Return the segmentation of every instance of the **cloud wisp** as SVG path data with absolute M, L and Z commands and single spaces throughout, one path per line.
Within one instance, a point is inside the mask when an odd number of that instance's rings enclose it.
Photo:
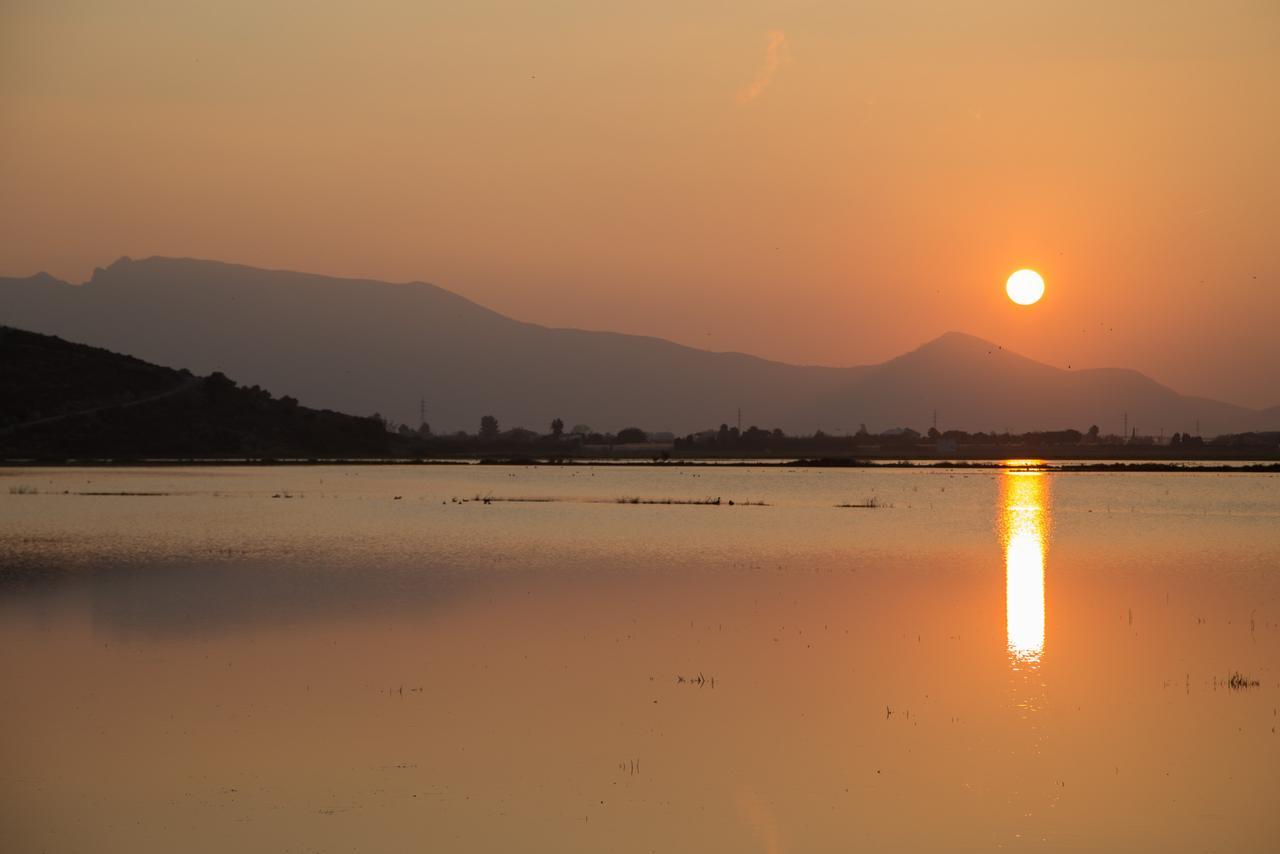
M 769 85 L 779 70 L 790 58 L 786 34 L 779 30 L 769 31 L 764 61 L 752 82 L 738 92 L 737 101 L 741 104 L 747 104 L 757 99 Z

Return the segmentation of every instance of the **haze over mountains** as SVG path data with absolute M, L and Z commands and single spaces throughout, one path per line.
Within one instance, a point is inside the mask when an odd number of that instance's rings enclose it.
M 936 409 L 939 429 L 1022 431 L 1098 425 L 1104 433 L 1121 431 L 1123 414 L 1143 433 L 1199 430 L 1204 434 L 1280 429 L 1280 406 L 1259 410 L 1179 394 L 1134 371 L 1118 369 L 1064 370 L 1036 362 L 956 331 L 880 365 L 840 368 L 789 365 L 742 354 L 708 352 L 649 337 L 553 328 L 515 321 L 436 286 L 334 278 L 189 259 L 154 258 L 137 261 L 123 258 L 76 286 L 42 274 L 24 279 L 0 278 L 0 323 L 58 336 L 202 374 L 218 371 L 311 405 L 364 416 L 373 413 L 417 426 L 420 396 L 426 400 L 426 418 L 434 431 L 475 430 L 481 415 L 494 414 L 502 425 L 544 430 L 554 417 L 612 432 L 627 426 L 684 433 L 734 422 L 741 407 L 743 423 L 795 433 L 930 426 Z

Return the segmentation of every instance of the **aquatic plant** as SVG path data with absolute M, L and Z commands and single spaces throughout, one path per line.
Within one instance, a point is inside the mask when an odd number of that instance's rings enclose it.
M 688 505 L 719 506 L 724 503 L 732 506 L 736 503 L 732 500 L 725 502 L 719 497 L 699 499 L 676 499 L 672 498 L 656 499 L 643 499 L 634 495 L 617 498 L 616 503 L 622 504 L 647 505 Z M 743 505 L 765 506 L 763 502 L 747 502 L 736 502 Z
M 1258 680 L 1250 678 L 1242 674 L 1238 671 L 1234 671 L 1227 682 L 1228 687 L 1233 690 L 1244 690 L 1250 688 L 1257 687 L 1261 684 Z

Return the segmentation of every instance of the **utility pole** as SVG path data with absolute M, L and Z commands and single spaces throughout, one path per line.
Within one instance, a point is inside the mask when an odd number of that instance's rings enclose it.
M 425 410 L 425 395 L 420 397 L 420 426 L 426 423 Z
M 937 411 L 938 410 L 934 409 L 932 419 L 932 426 L 935 431 L 937 430 L 937 423 L 938 425 L 937 416 Z
M 1124 425 L 1122 434 L 1126 442 L 1129 438 L 1128 421 L 1128 414 L 1126 410 L 1123 415 L 1123 423 Z

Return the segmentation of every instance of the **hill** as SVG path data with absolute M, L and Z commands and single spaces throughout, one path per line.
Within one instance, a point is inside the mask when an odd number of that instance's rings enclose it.
M 936 412 L 942 428 L 1020 431 L 1098 425 L 1106 432 L 1120 432 L 1123 414 L 1143 431 L 1223 433 L 1280 428 L 1280 408 L 1257 410 L 1182 395 L 1136 372 L 1116 369 L 1069 371 L 1038 363 L 971 336 L 950 332 L 912 352 L 878 365 L 840 368 L 790 365 L 741 354 L 702 351 L 655 338 L 539 326 L 508 318 L 426 282 L 395 284 L 268 270 L 193 259 L 152 258 L 138 261 L 123 258 L 76 286 L 42 275 L 21 279 L 0 279 L 0 321 L 136 354 L 152 362 L 189 365 L 196 372 L 220 371 L 269 388 L 287 389 L 305 403 L 355 413 L 381 412 L 394 420 L 417 425 L 420 398 L 425 398 L 427 417 L 434 431 L 475 430 L 481 414 L 494 414 L 504 427 L 521 425 L 544 431 L 553 417 L 611 432 L 630 425 L 684 433 L 734 421 L 740 407 L 746 424 L 781 428 L 791 433 L 852 431 L 862 424 L 874 431 L 901 425 L 926 428 Z
M 387 454 L 390 438 L 379 421 L 305 408 L 288 396 L 277 399 L 258 387 L 242 387 L 218 372 L 204 378 L 101 349 L 9 327 L 0 327 L 0 458 L 82 457 L 111 458 L 149 457 L 348 456 Z
M 1124 421 L 1144 434 L 1203 431 L 1206 435 L 1276 428 L 1280 423 L 1274 414 L 1212 400 L 1184 396 L 1136 371 L 1124 369 L 1065 370 L 1040 363 L 973 336 L 952 332 L 874 368 L 857 387 L 854 395 L 890 421 L 910 425 L 929 425 L 931 407 L 938 411 L 945 428 L 1013 432 L 1099 425 L 1104 432 L 1122 433 Z

